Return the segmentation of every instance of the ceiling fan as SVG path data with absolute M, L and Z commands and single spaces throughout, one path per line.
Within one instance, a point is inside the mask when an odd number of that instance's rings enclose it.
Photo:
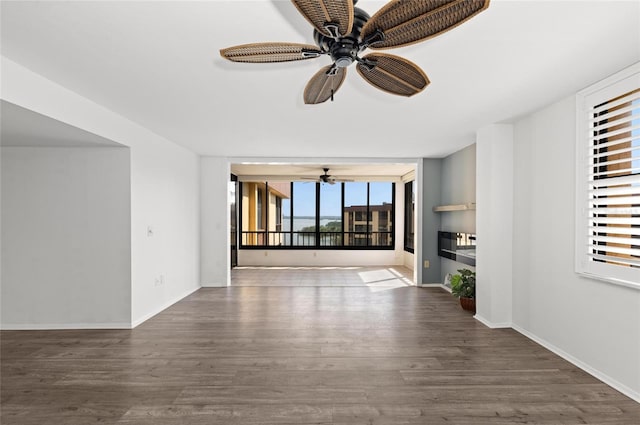
M 358 0 L 291 0 L 298 10 L 314 28 L 313 34 L 316 46 L 308 44 L 273 42 L 247 44 L 221 49 L 220 55 L 229 61 L 252 63 L 268 63 L 307 60 L 329 54 L 333 63 L 320 69 L 309 81 L 304 92 L 304 103 L 309 104 L 319 104 L 333 98 L 346 76 L 346 68 L 355 62 L 359 74 L 374 87 L 395 95 L 412 96 L 422 91 L 429 83 L 428 77 L 417 65 L 401 57 L 383 53 L 371 53 L 361 57 L 360 53 L 369 48 L 375 50 L 392 48 L 417 43 L 441 34 L 459 25 L 488 8 L 490 0 L 392 0 L 371 17 L 363 10 L 353 6 Z
M 323 168 L 324 174 L 322 174 L 316 178 L 312 178 L 302 177 L 302 180 L 311 180 L 316 181 L 320 183 L 327 183 L 332 185 L 336 183 L 337 182 L 352 182 L 353 180 L 338 178 L 334 176 L 328 174 L 329 170 L 329 168 Z

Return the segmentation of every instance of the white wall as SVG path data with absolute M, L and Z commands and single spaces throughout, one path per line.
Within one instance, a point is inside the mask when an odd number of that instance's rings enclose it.
M 151 317 L 200 287 L 199 282 L 199 161 L 197 156 L 172 144 L 139 145 L 131 149 L 132 179 L 131 193 L 132 197 L 132 320 L 134 326 Z M 149 227 L 153 235 L 149 236 Z
M 402 255 L 403 257 L 403 262 L 402 264 L 406 267 L 413 270 L 415 267 L 415 254 L 407 251 L 404 251 Z
M 130 326 L 131 311 L 130 176 L 129 148 L 70 148 L 2 147 L 1 151 L 2 161 L 2 299 L 2 328 L 7 329 L 60 328 L 126 328 Z
M 200 176 L 201 220 L 200 224 L 201 234 L 200 266 L 201 274 L 200 280 L 202 286 L 209 287 L 227 286 L 230 282 L 230 206 L 228 197 L 230 177 L 230 166 L 227 158 L 217 157 L 203 157 L 200 161 L 201 171 Z
M 640 401 L 640 291 L 580 277 L 574 272 L 575 174 L 575 98 L 569 97 L 515 123 L 514 168 L 513 301 L 513 321 L 514 327 L 581 366 L 620 390 Z
M 476 217 L 477 252 L 476 261 L 477 285 L 476 291 L 477 317 L 491 327 L 509 327 L 512 322 L 512 278 L 513 210 L 513 127 L 509 125 L 491 125 L 477 131 L 476 156 L 476 180 L 477 184 L 476 195 L 477 204 Z
M 90 132 L 129 147 L 131 151 L 131 218 L 132 291 L 131 324 L 136 325 L 199 288 L 199 159 L 195 154 L 161 137 L 141 126 L 7 59 L 2 56 L 2 99 L 22 107 Z M 153 228 L 154 236 L 146 236 L 149 225 Z M 164 275 L 163 284 L 155 285 L 160 276 Z

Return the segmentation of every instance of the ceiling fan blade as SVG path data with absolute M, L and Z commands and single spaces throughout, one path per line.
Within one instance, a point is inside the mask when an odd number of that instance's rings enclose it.
M 441 34 L 459 25 L 488 8 L 490 0 L 423 0 L 417 1 L 393 0 L 378 11 L 365 25 L 361 33 L 364 41 L 370 40 L 369 48 L 382 49 L 413 44 Z
M 420 92 L 429 84 L 429 80 L 425 73 L 415 64 L 403 58 L 393 55 L 378 53 L 373 53 L 364 57 L 357 67 L 359 74 L 372 85 L 384 91 L 393 94 L 410 97 Z
M 353 0 L 291 0 L 297 9 L 318 32 L 326 36 L 334 38 L 350 34 L 352 30 L 354 15 L 354 9 Z
M 258 43 L 239 45 L 219 50 L 221 55 L 225 59 L 236 62 L 255 63 L 268 63 L 292 61 L 309 59 L 318 57 L 324 53 L 315 46 L 304 44 L 290 43 L 269 42 L 265 43 Z
M 340 68 L 333 65 L 325 66 L 313 76 L 305 88 L 304 95 L 304 100 L 305 104 L 317 104 L 325 102 L 335 94 L 341 86 L 345 79 L 346 75 L 346 68 Z

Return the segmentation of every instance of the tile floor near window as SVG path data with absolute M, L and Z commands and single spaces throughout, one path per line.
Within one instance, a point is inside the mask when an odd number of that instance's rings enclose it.
M 413 270 L 403 266 L 365 267 L 358 266 L 344 267 L 287 266 L 277 267 L 244 266 L 235 268 L 231 271 L 231 286 L 291 286 L 295 287 L 310 286 L 339 286 L 376 288 L 414 286 L 413 279 Z
M 557 425 L 591 424 L 604 425 L 640 425 L 640 405 L 511 329 L 489 329 L 464 312 L 450 294 L 438 288 L 416 288 L 388 268 L 278 270 L 257 268 L 234 271 L 234 287 L 201 289 L 132 330 L 2 331 L 1 335 L 1 425 L 55 425 L 122 424 L 145 425 L 246 425 L 273 424 L 306 425 L 491 425 L 532 424 Z

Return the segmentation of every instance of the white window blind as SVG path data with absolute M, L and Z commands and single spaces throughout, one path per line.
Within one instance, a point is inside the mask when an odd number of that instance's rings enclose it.
M 578 138 L 577 237 L 576 257 L 577 271 L 593 277 L 640 288 L 640 72 L 636 66 L 578 94 Z

